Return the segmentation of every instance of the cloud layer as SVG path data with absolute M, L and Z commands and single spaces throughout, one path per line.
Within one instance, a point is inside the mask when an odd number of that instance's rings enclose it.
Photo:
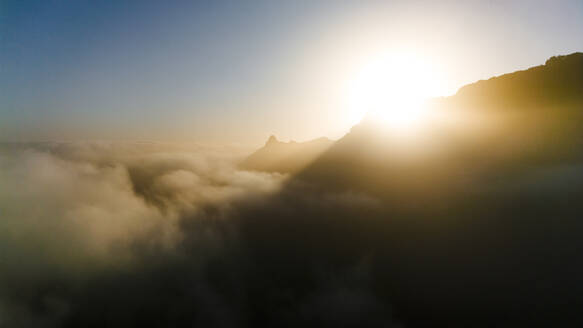
M 0 326 L 134 326 L 145 322 L 169 325 L 198 323 L 219 326 L 240 326 L 260 322 L 285 322 L 358 323 L 365 313 L 373 322 L 390 321 L 390 307 L 371 292 L 368 266 L 358 246 L 352 257 L 346 257 L 343 251 L 351 247 L 339 238 L 344 231 L 331 231 L 330 240 L 322 247 L 322 226 L 327 225 L 335 229 L 331 220 L 353 220 L 358 214 L 378 208 L 377 200 L 351 192 L 321 193 L 312 186 L 299 182 L 288 182 L 285 175 L 236 170 L 241 155 L 233 148 L 209 148 L 163 144 L 56 143 L 52 144 L 4 145 L 0 159 L 0 211 L 0 262 Z M 336 257 L 338 263 L 317 262 L 320 257 Z M 308 223 L 321 216 L 329 219 Z M 325 213 L 339 213 L 338 218 Z
M 240 197 L 260 197 L 275 191 L 284 179 L 281 175 L 238 171 L 234 167 L 234 152 L 223 149 L 177 149 L 171 145 L 147 144 L 111 144 L 77 143 L 65 144 L 10 145 L 3 148 L 0 158 L 0 209 L 2 216 L 0 223 L 0 259 L 2 266 L 0 273 L 0 288 L 3 292 L 0 301 L 0 326 L 8 325 L 9 321 L 29 318 L 35 326 L 37 316 L 27 314 L 27 301 L 36 301 L 42 309 L 45 301 L 50 303 L 54 300 L 48 295 L 36 295 L 43 284 L 55 279 L 67 282 L 82 280 L 113 266 L 124 268 L 133 266 L 138 259 L 134 248 L 137 244 L 169 250 L 177 246 L 184 237 L 180 227 L 181 218 L 199 212 L 212 205 L 220 209 L 228 207 L 230 202 Z M 10 318 L 20 311 L 6 310 L 20 304 L 25 307 L 20 318 Z
M 250 326 L 385 327 L 398 326 L 415 327 L 520 326 L 539 323 L 567 325 L 580 320 L 583 265 L 580 260 L 583 176 L 579 162 L 489 169 L 468 182 L 464 175 L 451 175 L 443 188 L 456 195 L 436 203 L 423 200 L 432 181 L 402 178 L 401 186 L 412 181 L 419 187 L 406 194 L 413 207 L 401 203 L 401 194 L 363 193 L 356 189 L 317 185 L 314 180 L 236 169 L 244 153 L 232 148 L 214 148 L 174 144 L 78 143 L 56 144 L 4 145 L 0 158 L 0 327 L 84 327 L 193 326 L 241 327 Z M 472 161 L 460 161 L 460 170 L 472 172 Z M 395 177 L 398 168 L 386 169 Z

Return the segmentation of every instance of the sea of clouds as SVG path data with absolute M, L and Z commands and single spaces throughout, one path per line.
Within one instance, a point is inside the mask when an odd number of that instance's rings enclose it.
M 342 250 L 350 248 L 340 237 L 347 231 L 331 231 L 327 247 L 322 247 L 323 227 L 334 220 L 350 220 L 379 206 L 374 199 L 349 192 L 335 193 L 318 191 L 308 184 L 291 182 L 287 175 L 239 170 L 237 164 L 247 153 L 236 147 L 205 147 L 188 144 L 109 142 L 3 144 L 0 152 L 0 327 L 116 326 L 200 324 L 219 326 L 238 326 L 264 322 L 307 320 L 325 323 L 359 321 L 365 313 L 374 321 L 390 321 L 390 309 L 370 291 L 367 263 L 360 249 L 348 258 Z M 341 270 L 333 263 L 317 263 L 319 258 L 333 259 L 336 253 Z

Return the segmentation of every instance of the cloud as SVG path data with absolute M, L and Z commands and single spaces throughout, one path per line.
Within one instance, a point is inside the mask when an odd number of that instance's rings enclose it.
M 181 240 L 180 218 L 188 213 L 192 214 L 211 204 L 224 206 L 237 197 L 268 194 L 275 191 L 285 177 L 280 175 L 236 171 L 232 158 L 213 149 L 195 152 L 190 152 L 149 145 L 140 151 L 134 150 L 128 154 L 123 152 L 124 145 L 79 143 L 75 144 L 41 144 L 4 148 L 0 157 L 0 209 L 2 216 L 0 223 L 0 259 L 2 266 L 0 273 L 0 287 L 3 291 L 2 308 L 5 313 L 11 290 L 18 295 L 23 288 L 34 294 L 41 283 L 55 278 L 67 282 L 79 278 L 86 279 L 90 273 L 102 270 L 110 265 L 128 266 L 138 260 L 132 247 L 137 243 L 172 249 Z
M 261 320 L 300 322 L 316 316 L 325 322 L 338 322 L 330 314 L 314 313 L 324 306 L 331 311 L 341 310 L 349 306 L 343 297 L 353 298 L 363 310 L 344 314 L 354 321 L 368 309 L 378 314 L 383 303 L 370 294 L 370 288 L 364 280 L 350 288 L 340 285 L 313 292 L 303 288 L 293 291 L 288 283 L 319 284 L 324 278 L 303 265 L 335 252 L 344 231 L 332 232 L 333 242 L 310 255 L 309 244 L 318 248 L 325 225 L 331 223 L 324 212 L 344 212 L 338 220 L 365 209 L 379 207 L 373 198 L 351 192 L 320 192 L 308 184 L 289 181 L 286 175 L 237 170 L 239 158 L 231 149 L 188 147 L 161 144 L 59 143 L 51 144 L 11 145 L 0 150 L 0 209 L 2 216 L 0 223 L 0 290 L 0 326 L 49 327 L 87 325 L 134 326 L 144 322 L 158 322 L 161 326 L 186 323 L 210 324 L 214 326 L 238 326 Z M 342 265 L 347 271 L 359 265 L 360 249 L 350 261 Z M 296 252 L 307 257 L 297 262 L 286 257 Z M 320 262 L 321 270 L 330 270 L 324 260 Z M 311 228 L 305 226 L 305 220 L 315 220 Z M 280 265 L 295 265 L 280 272 Z M 306 245 L 295 244 L 305 238 Z M 272 255 L 279 258 L 270 263 Z
M 503 323 L 568 322 L 579 318 L 582 267 L 580 263 L 581 174 L 579 165 L 519 168 L 508 172 L 494 169 L 474 181 L 451 202 L 427 203 L 413 209 L 399 205 L 400 195 L 364 194 L 356 188 L 338 188 L 291 176 L 239 170 L 237 164 L 244 155 L 231 148 L 214 148 L 168 144 L 78 143 L 10 146 L 0 150 L 0 327 L 157 326 L 215 326 L 219 327 L 266 326 L 370 327 L 413 326 L 474 326 L 480 324 L 498 326 Z M 574 301 L 566 306 L 561 299 Z

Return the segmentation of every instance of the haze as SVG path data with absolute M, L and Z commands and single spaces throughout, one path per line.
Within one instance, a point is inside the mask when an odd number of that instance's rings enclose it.
M 583 327 L 583 201 L 583 1 L 97 1 L 0 1 L 0 328 L 153 327 L 387 327 L 412 328 L 519 327 Z
M 165 3 L 157 1 L 102 2 L 82 1 L 74 4 L 64 1 L 3 1 L 1 5 L 0 98 L 0 139 L 6 141 L 75 140 L 150 140 L 242 143 L 258 146 L 272 133 L 285 140 L 307 140 L 323 136 L 339 139 L 362 115 L 362 109 L 356 111 L 347 99 L 348 86 L 360 70 L 381 54 L 396 51 L 418 54 L 429 62 L 435 82 L 427 96 L 451 95 L 464 84 L 539 64 L 552 55 L 573 53 L 583 47 L 583 4 L 579 1 L 448 1 L 437 4 L 429 1 L 305 1 L 284 3 L 268 1 L 207 3 L 194 1 Z

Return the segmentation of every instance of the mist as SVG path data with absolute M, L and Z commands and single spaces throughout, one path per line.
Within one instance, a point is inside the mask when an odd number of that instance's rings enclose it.
M 397 327 L 401 328 L 516 327 L 583 327 L 583 68 L 583 4 L 580 0 L 494 1 L 198 1 L 72 1 L 4 0 L 0 2 L 0 328 L 152 327 Z
M 52 306 L 57 306 L 56 313 L 71 306 L 50 291 L 58 280 L 71 288 L 112 270 L 130 270 L 144 260 L 137 249 L 154 249 L 170 252 L 176 249 L 185 238 L 181 225 L 186 216 L 203 216 L 204 208 L 212 207 L 219 211 L 227 211 L 233 202 L 242 198 L 260 198 L 274 192 L 285 179 L 284 175 L 240 171 L 235 168 L 233 152 L 219 149 L 199 149 L 186 151 L 171 145 L 147 144 L 75 143 L 63 144 L 6 145 L 2 150 L 0 161 L 0 206 L 2 214 L 0 234 L 2 271 L 0 278 L 1 301 L 0 322 L 2 326 L 14 326 L 23 320 L 33 327 L 41 323 L 56 324 Z
M 323 226 L 330 225 L 329 237 L 344 238 L 342 221 L 351 222 L 356 213 L 373 213 L 379 210 L 378 200 L 355 192 L 319 192 L 315 186 L 298 181 L 290 182 L 288 175 L 239 170 L 236 165 L 241 159 L 232 148 L 182 149 L 171 144 L 45 143 L 11 145 L 3 147 L 0 165 L 3 183 L 0 190 L 2 215 L 1 244 L 2 273 L 0 277 L 0 326 L 49 327 L 65 326 L 138 325 L 143 322 L 171 325 L 192 322 L 222 326 L 236 326 L 262 322 L 298 321 L 297 310 L 307 322 L 362 324 L 361 315 L 372 315 L 371 322 L 391 322 L 389 305 L 377 299 L 370 288 L 369 265 L 360 246 L 345 245 L 351 240 L 323 240 Z M 289 290 L 286 280 L 292 278 L 302 290 Z M 337 213 L 338 224 L 331 225 L 329 213 Z M 344 251 L 354 247 L 350 259 L 344 259 Z M 333 263 L 318 260 L 335 254 Z M 306 282 L 319 288 L 307 289 Z M 341 271 L 331 270 L 340 265 Z

